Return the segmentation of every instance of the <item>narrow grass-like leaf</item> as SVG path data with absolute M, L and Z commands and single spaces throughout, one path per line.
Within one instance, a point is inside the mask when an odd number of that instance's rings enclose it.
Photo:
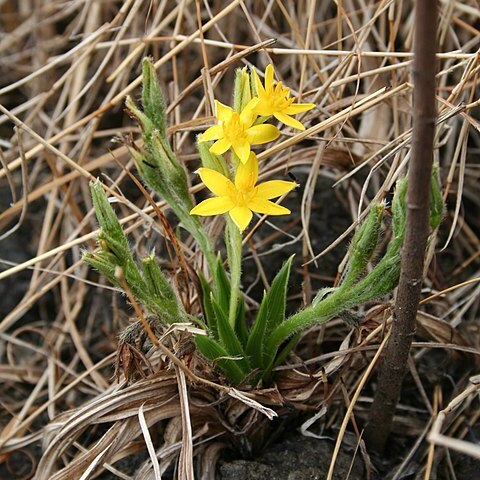
M 222 310 L 228 319 L 229 306 L 230 298 L 230 282 L 225 271 L 220 255 L 218 255 L 217 258 L 214 273 L 214 281 L 215 285 L 214 287 L 215 297 L 219 306 Z
M 230 355 L 220 343 L 208 336 L 200 335 L 196 335 L 195 340 L 197 346 L 200 351 L 206 358 L 220 367 L 228 378 L 234 383 L 238 384 L 245 378 L 245 374 L 239 366 L 237 360 L 229 359 Z
M 276 352 L 265 352 L 266 338 L 273 329 L 284 321 L 286 304 L 287 287 L 293 255 L 284 264 L 273 281 L 270 289 L 264 296 L 254 324 L 250 333 L 246 349 L 247 355 L 253 359 L 254 367 L 263 369 L 274 355 Z
M 287 295 L 287 289 L 291 266 L 293 259 L 292 255 L 284 264 L 273 281 L 270 289 L 267 294 L 268 299 L 267 308 L 267 333 L 283 322 L 285 319 L 286 299 Z
M 224 314 L 218 303 L 212 293 L 211 298 L 212 306 L 216 316 L 216 320 L 218 331 L 218 336 L 221 344 L 226 350 L 230 356 L 237 357 L 239 359 L 237 363 L 244 373 L 247 374 L 251 369 L 244 350 L 235 332 L 229 322 L 227 315 Z
M 267 320 L 267 306 L 268 300 L 266 291 L 264 295 L 254 323 L 250 332 L 246 348 L 246 354 L 255 368 L 263 368 L 263 354 L 264 342 Z
M 271 373 L 274 368 L 284 363 L 287 357 L 292 350 L 296 345 L 300 336 L 300 332 L 291 337 L 288 341 L 278 354 L 276 352 L 272 352 L 269 363 L 261 374 L 260 378 L 263 379 L 267 378 Z
M 217 329 L 216 318 L 211 301 L 211 296 L 212 292 L 209 284 L 204 275 L 199 271 L 198 277 L 200 282 L 202 298 L 202 303 L 206 322 L 210 330 L 211 334 L 214 338 L 218 338 L 218 333 Z
M 274 356 L 274 362 L 272 368 L 275 368 L 283 363 L 287 358 L 292 349 L 294 348 L 298 341 L 300 337 L 301 333 L 297 333 L 292 337 L 289 340 L 276 356 Z M 266 374 L 270 373 L 267 370 Z
M 235 323 L 235 331 L 244 348 L 246 347 L 248 339 L 248 332 L 245 315 L 245 304 L 244 295 L 240 294 L 238 303 L 237 308 L 237 315 Z

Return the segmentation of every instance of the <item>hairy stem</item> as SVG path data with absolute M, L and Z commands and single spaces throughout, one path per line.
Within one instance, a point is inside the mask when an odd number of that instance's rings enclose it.
M 266 351 L 277 351 L 281 344 L 295 333 L 305 329 L 313 325 L 319 325 L 326 322 L 339 312 L 350 306 L 347 300 L 349 293 L 345 290 L 339 289 L 316 305 L 308 307 L 290 317 L 278 326 L 271 334 L 267 344 Z
M 230 218 L 227 219 L 226 234 L 226 243 L 230 276 L 231 289 L 230 293 L 229 314 L 229 323 L 235 331 L 235 324 L 236 320 L 240 286 L 241 274 L 242 248 L 242 236 L 240 231 Z

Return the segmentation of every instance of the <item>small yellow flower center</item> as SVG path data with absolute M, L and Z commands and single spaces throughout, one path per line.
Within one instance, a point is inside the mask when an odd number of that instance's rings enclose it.
M 278 82 L 274 88 L 269 92 L 270 96 L 270 100 L 273 108 L 277 111 L 281 111 L 289 107 L 293 102 L 295 98 L 289 98 L 290 94 L 290 89 L 282 86 L 282 82 Z
M 227 140 L 232 142 L 240 137 L 244 136 L 245 127 L 244 126 L 240 119 L 240 115 L 236 112 L 233 112 L 231 118 L 223 124 L 223 128 L 225 136 Z
M 243 207 L 247 206 L 247 205 L 254 195 L 253 194 L 253 190 L 246 192 L 242 192 L 237 190 L 235 196 L 235 205 Z
M 229 196 L 236 206 L 242 207 L 246 207 L 251 200 L 255 197 L 256 188 L 249 188 L 245 190 L 240 190 L 234 187 L 229 191 Z

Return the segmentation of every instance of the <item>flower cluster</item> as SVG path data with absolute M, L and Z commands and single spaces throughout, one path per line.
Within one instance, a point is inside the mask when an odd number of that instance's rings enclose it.
M 296 103 L 295 98 L 291 97 L 289 89 L 282 86 L 282 81 L 275 84 L 273 66 L 268 64 L 265 74 L 265 84 L 263 85 L 256 71 L 252 70 L 252 83 L 244 69 L 241 73 L 243 81 L 239 82 L 243 101 L 239 102 L 238 111 L 215 100 L 217 124 L 207 129 L 199 138 L 199 142 L 214 142 L 209 149 L 211 154 L 219 156 L 231 149 L 238 165 L 234 175 L 234 181 L 215 169 L 203 167 L 197 171 L 206 186 L 216 196 L 203 201 L 190 211 L 192 215 L 208 216 L 228 213 L 240 231 L 245 230 L 252 218 L 253 212 L 270 215 L 282 215 L 291 213 L 288 209 L 270 201 L 287 193 L 297 186 L 295 182 L 277 180 L 269 181 L 256 185 L 258 178 L 258 161 L 256 155 L 251 151 L 251 146 L 264 144 L 279 138 L 280 132 L 276 126 L 265 123 L 272 116 L 287 125 L 303 131 L 305 126 L 291 116 L 313 109 L 315 105 L 308 103 Z M 252 90 L 255 94 L 252 98 Z

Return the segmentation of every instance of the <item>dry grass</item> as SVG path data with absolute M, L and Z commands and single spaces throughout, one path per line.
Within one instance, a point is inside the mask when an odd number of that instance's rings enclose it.
M 321 423 L 341 445 L 347 427 L 357 435 L 358 442 L 375 385 L 371 376 L 389 325 L 389 305 L 373 305 L 361 312 L 362 327 L 349 332 L 339 319 L 304 336 L 288 366 L 279 371 L 275 387 L 249 392 L 230 389 L 191 351 L 189 339 L 181 328 L 164 334 L 163 347 L 137 359 L 147 377 L 129 384 L 112 378 L 118 335 L 134 313 L 119 295 L 80 260 L 82 248 L 95 248 L 96 227 L 87 181 L 100 175 L 118 199 L 116 209 L 138 253 L 155 246 L 159 256 L 167 257 L 165 244 L 155 225 L 155 212 L 128 176 L 133 164 L 119 137 L 137 133 L 122 108 L 126 93 L 139 96 L 141 58 L 151 54 L 169 101 L 169 121 L 174 149 L 191 172 L 197 165 L 193 135 L 210 125 L 213 97 L 229 101 L 235 67 L 253 64 L 261 70 L 272 60 L 280 77 L 304 100 L 319 105 L 303 119 L 308 129 L 299 134 L 285 128 L 280 142 L 260 153 L 264 174 L 284 175 L 287 170 L 305 179 L 299 215 L 277 229 L 268 222 L 246 239 L 252 278 L 258 278 L 251 295 L 270 280 L 277 250 L 294 249 L 305 265 L 298 271 L 305 290 L 292 286 L 292 297 L 308 299 L 315 293 L 325 260 L 334 252 L 345 253 L 341 240 L 348 237 L 372 200 L 385 197 L 408 163 L 412 112 L 411 83 L 412 1 L 250 1 L 217 2 L 150 0 L 57 1 L 4 0 L 0 2 L 0 160 L 1 291 L 3 304 L 0 331 L 1 427 L 0 454 L 2 478 L 72 479 L 77 478 L 159 478 L 169 464 L 177 463 L 178 478 L 212 478 L 221 450 L 232 446 L 246 453 L 262 444 L 271 427 L 271 415 L 288 416 L 292 406 Z M 396 478 L 416 464 L 419 478 L 429 478 L 434 469 L 441 478 L 456 478 L 455 450 L 479 458 L 479 447 L 473 443 L 478 415 L 478 381 L 468 382 L 476 372 L 479 354 L 480 228 L 478 215 L 479 91 L 479 2 L 439 1 L 438 116 L 436 162 L 439 166 L 447 208 L 438 239 L 430 248 L 427 277 L 406 390 L 396 418 L 395 433 L 408 447 L 390 461 Z M 318 225 L 319 213 L 336 204 L 351 225 L 331 244 L 322 244 L 311 232 L 332 229 L 331 225 Z M 320 204 L 313 191 L 320 178 L 335 184 L 327 204 Z M 189 264 L 198 267 L 194 239 L 181 239 Z M 219 221 L 213 221 L 212 232 L 219 232 Z

